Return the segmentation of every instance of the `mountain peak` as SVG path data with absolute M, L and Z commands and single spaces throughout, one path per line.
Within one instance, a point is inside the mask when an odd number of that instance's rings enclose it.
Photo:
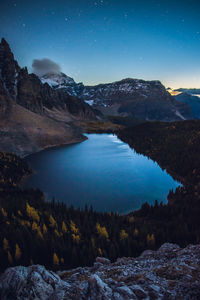
M 5 47 L 8 47 L 10 50 L 10 47 L 8 43 L 5 39 L 6 38 L 2 38 L 1 41 L 1 43 L 0 44 Z
M 15 61 L 14 56 L 7 41 L 3 38 L 1 39 L 0 48 L 0 73 L 1 77 L 4 82 L 7 94 L 9 94 L 12 98 L 16 98 L 16 85 L 17 77 L 20 71 L 20 68 L 17 62 Z
M 48 83 L 49 85 L 50 86 L 56 88 L 64 88 L 69 85 L 75 84 L 75 82 L 72 78 L 61 72 L 50 72 L 41 76 L 40 78 L 43 84 L 44 83 Z

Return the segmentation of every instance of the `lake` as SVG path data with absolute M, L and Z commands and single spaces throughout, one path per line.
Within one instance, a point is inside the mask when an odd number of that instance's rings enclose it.
M 120 140 L 115 135 L 109 134 L 87 134 L 88 139 L 81 143 L 54 148 L 48 149 L 26 157 L 26 160 L 35 172 L 25 182 L 23 187 L 27 188 L 31 187 L 36 188 L 40 188 L 45 194 L 48 200 L 54 197 L 58 201 L 63 201 L 69 206 L 79 207 L 83 208 L 86 203 L 89 207 L 91 204 L 96 211 L 113 211 L 122 214 L 127 213 L 135 209 L 139 209 L 144 202 L 154 204 L 156 199 L 160 202 L 166 203 L 169 190 L 174 189 L 180 184 L 158 166 L 158 164 L 144 156 L 138 154 L 126 144 Z

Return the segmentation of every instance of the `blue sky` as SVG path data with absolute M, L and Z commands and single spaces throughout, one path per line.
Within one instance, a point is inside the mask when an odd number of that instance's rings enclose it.
M 150 80 L 157 79 L 162 81 L 166 87 L 176 88 L 181 87 L 200 87 L 200 1 L 189 0 L 175 1 L 160 1 L 152 0 L 144 1 L 98 0 L 94 1 L 78 0 L 39 1 L 25 0 L 8 1 L 2 0 L 0 6 L 0 37 L 5 37 L 11 47 L 20 66 L 28 66 L 30 72 L 33 59 L 48 58 L 58 63 L 61 67 L 63 72 L 72 77 L 78 82 L 82 81 L 86 84 L 94 84 L 114 81 L 129 77 Z

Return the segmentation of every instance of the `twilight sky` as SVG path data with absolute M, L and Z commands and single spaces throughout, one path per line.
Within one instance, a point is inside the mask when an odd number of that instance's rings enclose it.
M 158 79 L 162 81 L 165 86 L 174 88 L 183 87 L 200 87 L 200 0 L 176 0 L 172 1 L 158 0 L 59 0 L 33 0 L 1 0 L 0 7 L 0 37 L 5 37 L 21 66 L 28 66 L 30 72 L 33 59 L 49 58 L 59 64 L 63 72 L 74 78 L 77 82 L 81 81 L 87 84 L 94 84 L 114 81 L 129 77 L 149 80 Z

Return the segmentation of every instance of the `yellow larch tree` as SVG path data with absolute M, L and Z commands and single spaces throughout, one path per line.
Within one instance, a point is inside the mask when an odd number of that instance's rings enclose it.
M 7 213 L 3 207 L 1 208 L 1 212 L 4 217 L 7 217 Z
M 60 260 L 61 264 L 64 264 L 64 258 L 62 256 Z
M 70 228 L 73 233 L 78 234 L 79 232 L 79 230 L 75 223 L 71 220 L 70 221 Z
M 137 237 L 139 234 L 139 232 L 137 228 L 135 228 L 133 233 L 134 237 Z
M 9 243 L 7 239 L 5 237 L 3 240 L 3 249 L 6 253 L 8 251 L 10 247 L 9 248 Z
M 75 242 L 78 243 L 80 242 L 80 236 L 76 234 L 72 233 L 72 237 Z
M 54 228 L 55 226 L 57 229 L 57 223 L 55 219 L 54 219 L 52 215 L 49 216 L 50 227 Z
M 155 238 L 154 234 L 149 235 L 151 234 L 147 234 L 146 241 L 147 241 L 147 245 L 150 246 L 154 246 L 155 244 Z
M 26 205 L 26 211 L 28 216 L 35 221 L 39 222 L 40 220 L 39 214 L 38 214 L 37 210 L 33 207 L 30 206 L 28 202 Z
M 56 253 L 54 251 L 53 258 L 53 264 L 55 265 L 59 265 L 59 259 Z
M 63 233 L 67 233 L 68 229 L 67 231 L 67 227 L 64 221 L 62 223 L 62 231 Z
M 48 230 L 47 231 L 47 227 L 45 223 L 44 222 L 42 229 L 43 229 L 43 233 L 46 234 Z
M 9 250 L 7 254 L 8 256 L 8 260 L 11 266 L 13 263 L 13 261 L 12 256 Z
M 128 238 L 128 234 L 123 228 L 120 232 L 120 240 L 124 240 Z
M 22 252 L 21 254 L 21 250 L 18 244 L 16 244 L 15 249 L 15 260 L 17 261 L 21 258 Z
M 101 237 L 103 237 L 107 239 L 109 239 L 109 236 L 107 230 L 105 226 L 101 226 L 98 222 L 96 225 L 96 229 L 98 233 Z

